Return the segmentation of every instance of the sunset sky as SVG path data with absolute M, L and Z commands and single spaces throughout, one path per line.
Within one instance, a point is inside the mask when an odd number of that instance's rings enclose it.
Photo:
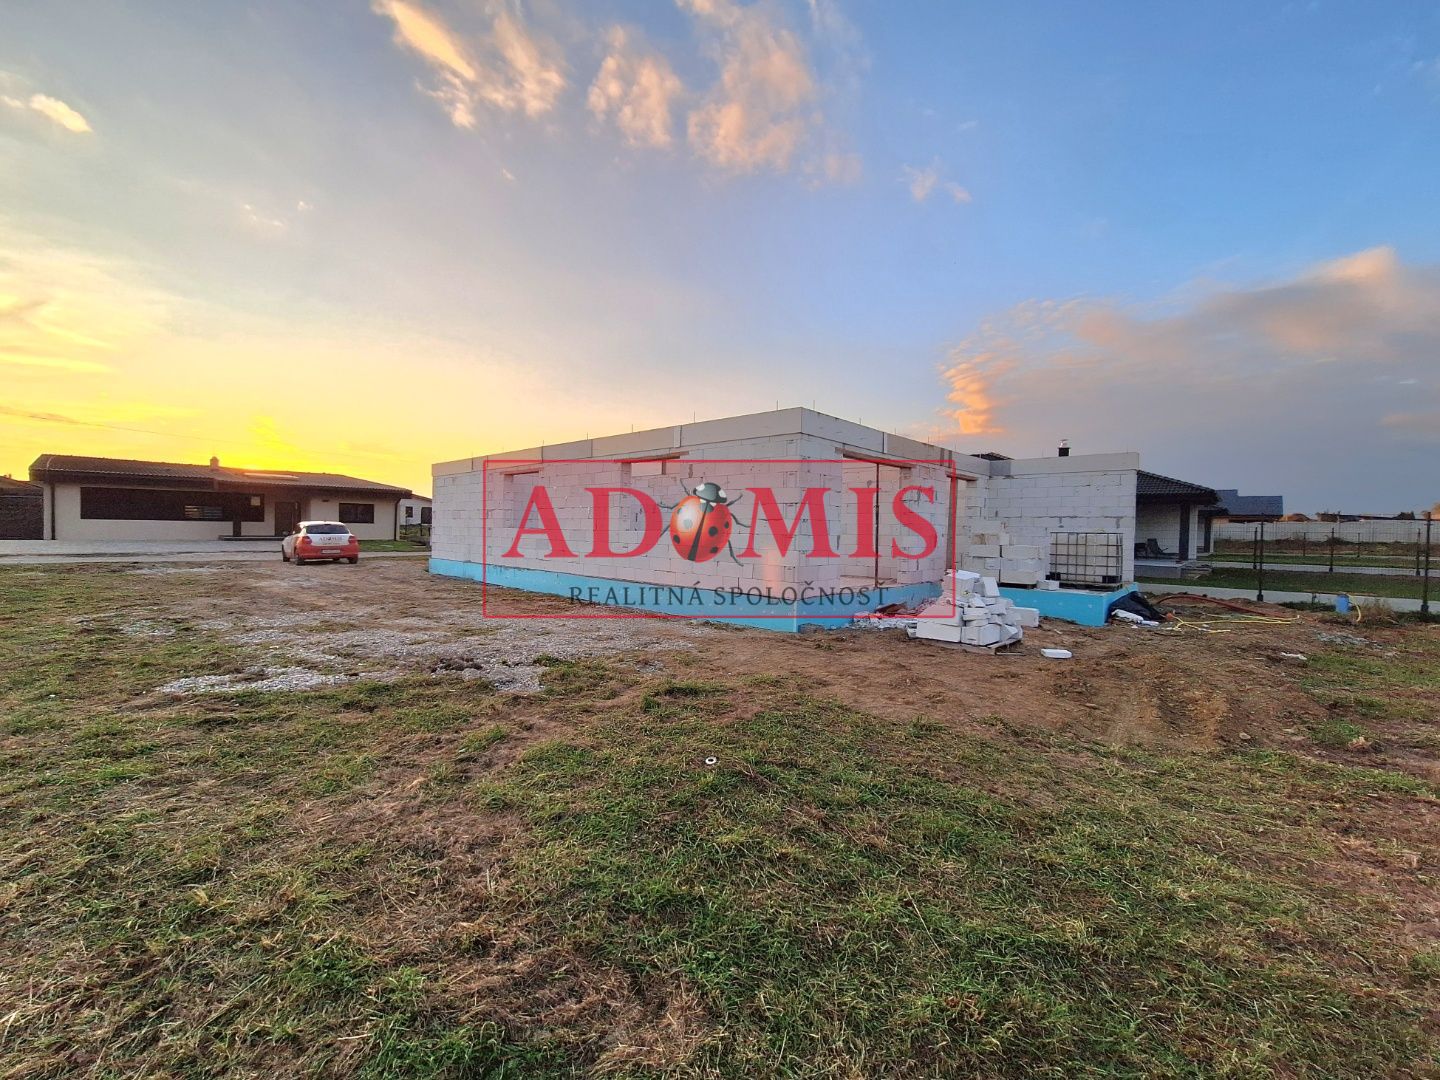
M 1049 454 L 1061 437 L 1083 451 L 1140 450 L 1146 467 L 1201 483 L 1287 496 L 1287 509 L 1397 512 L 1440 501 L 1440 5 L 1421 3 L 884 4 L 871 0 L 497 1 L 173 2 L 6 3 L 0 24 L 0 472 L 22 476 L 41 451 L 331 470 L 428 490 L 431 461 L 797 404 L 976 451 Z

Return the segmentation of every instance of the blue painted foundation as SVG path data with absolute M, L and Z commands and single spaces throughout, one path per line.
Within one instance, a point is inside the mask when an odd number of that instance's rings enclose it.
M 1043 616 L 1089 626 L 1102 626 L 1106 624 L 1110 606 L 1118 598 L 1136 590 L 1133 584 L 1111 592 L 1097 592 L 1069 589 L 1049 590 L 1001 586 L 1000 593 L 1018 606 L 1036 608 Z
M 479 581 L 483 578 L 495 586 L 583 600 L 590 604 L 635 609 L 787 632 L 811 625 L 835 630 L 849 625 L 854 615 L 896 602 L 912 608 L 939 596 L 939 585 L 932 583 L 871 589 L 813 590 L 788 600 L 780 589 L 775 596 L 760 595 L 757 590 L 738 596 L 728 590 L 694 587 L 678 588 L 510 566 L 484 566 L 480 563 L 430 558 L 430 573 Z M 1038 608 L 1042 615 L 1087 625 L 1104 625 L 1111 601 L 1134 589 L 1130 587 L 1109 593 L 1001 588 L 1001 592 L 1019 605 Z M 590 610 L 585 615 L 604 614 Z
M 757 589 L 738 596 L 728 590 L 700 587 L 670 587 L 614 579 L 493 565 L 487 569 L 480 563 L 433 558 L 429 560 L 430 573 L 486 581 L 496 586 L 577 599 L 599 606 L 629 608 L 794 633 L 808 624 L 832 629 L 847 626 L 855 614 L 896 602 L 909 606 L 922 603 L 938 595 L 938 586 L 931 584 L 863 589 L 809 590 L 807 594 L 787 599 L 781 589 L 772 590 L 778 595 L 764 596 Z M 580 609 L 576 613 L 591 616 L 605 612 Z

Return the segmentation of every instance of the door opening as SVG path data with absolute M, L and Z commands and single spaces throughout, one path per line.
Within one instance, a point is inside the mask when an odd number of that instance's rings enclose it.
M 294 533 L 298 526 L 300 518 L 300 507 L 298 501 L 276 501 L 274 505 L 275 525 L 275 531 L 277 535 L 284 536 Z

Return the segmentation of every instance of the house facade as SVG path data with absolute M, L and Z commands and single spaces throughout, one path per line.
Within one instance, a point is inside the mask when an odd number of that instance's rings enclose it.
M 347 523 L 359 539 L 392 539 L 398 537 L 400 501 L 412 495 L 408 489 L 338 474 L 225 467 L 215 457 L 206 465 L 44 454 L 31 465 L 30 476 L 41 492 L 42 539 L 67 540 L 195 540 L 276 538 L 290 533 L 301 520 L 333 520 Z
M 1217 492 L 1205 486 L 1142 470 L 1137 477 L 1136 556 L 1150 570 L 1153 563 L 1185 563 L 1211 551 L 1211 509 L 1217 502 Z
M 432 522 L 432 499 L 421 495 L 413 495 L 401 500 L 399 505 L 400 521 L 400 526 L 429 526 Z

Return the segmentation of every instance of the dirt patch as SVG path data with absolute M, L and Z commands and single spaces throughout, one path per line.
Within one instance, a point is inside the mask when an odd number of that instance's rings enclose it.
M 697 643 L 695 673 L 734 676 L 769 674 L 798 678 L 818 693 L 881 716 L 906 720 L 918 717 L 951 724 L 995 719 L 1111 741 L 1208 748 L 1231 742 L 1259 741 L 1316 715 L 1319 706 L 1290 677 L 1277 678 L 1269 654 L 1282 644 L 1270 628 L 1203 637 L 1117 628 L 1086 628 L 1048 622 L 1039 630 L 1030 630 L 1020 648 L 991 656 L 956 651 L 909 639 L 900 631 L 782 635 L 737 632 Z M 1070 649 L 1075 657 L 1068 661 L 1045 659 L 1039 649 L 1053 646 Z
M 258 655 L 260 660 L 239 674 L 200 674 L 172 681 L 157 689 L 168 694 L 303 690 L 361 679 L 388 681 L 418 674 L 482 679 L 502 692 L 538 692 L 546 661 L 691 649 L 713 631 L 703 626 L 636 619 L 577 620 L 483 617 L 478 586 L 429 577 L 413 560 L 380 560 L 355 567 L 336 565 L 296 570 L 282 566 L 219 567 L 210 579 L 188 582 L 185 596 L 164 607 L 87 617 L 93 626 L 110 619 L 123 634 L 158 637 L 173 635 L 180 627 L 213 633 Z
M 1295 733 L 1320 718 L 1324 710 L 1300 687 L 1305 662 L 1284 656 L 1337 647 L 1383 651 L 1396 631 L 1354 630 L 1277 608 L 1274 623 L 1229 625 L 1222 634 L 1111 627 L 1085 628 L 1048 620 L 1015 650 L 991 656 L 961 652 L 906 637 L 902 630 L 782 634 L 665 618 L 577 618 L 581 611 L 564 599 L 491 588 L 484 614 L 478 585 L 430 575 L 415 560 L 376 560 L 359 564 L 294 569 L 280 564 L 206 568 L 161 606 L 87 617 L 112 620 L 126 634 L 163 637 L 180 627 L 214 633 L 251 651 L 254 661 L 246 671 L 216 676 L 202 671 L 161 688 L 168 693 L 298 689 L 362 678 L 386 680 L 417 675 L 482 679 L 504 692 L 535 693 L 547 661 L 616 656 L 640 671 L 692 679 L 774 677 L 801 680 L 812 692 L 885 717 L 962 724 L 999 720 L 1115 742 L 1209 749 L 1220 745 L 1295 746 Z M 1072 661 L 1049 660 L 1039 650 L 1052 645 L 1072 651 Z
M 353 676 L 339 675 L 326 675 L 309 669 L 297 667 L 261 667 L 247 669 L 241 673 L 187 677 L 171 681 L 158 688 L 158 693 L 175 695 L 245 691 L 263 692 L 309 690 L 340 684 L 350 679 L 362 677 L 360 672 Z
M 221 566 L 183 566 L 163 564 L 142 566 L 129 569 L 123 572 L 129 574 L 151 576 L 189 575 L 222 573 L 226 571 L 227 567 Z

